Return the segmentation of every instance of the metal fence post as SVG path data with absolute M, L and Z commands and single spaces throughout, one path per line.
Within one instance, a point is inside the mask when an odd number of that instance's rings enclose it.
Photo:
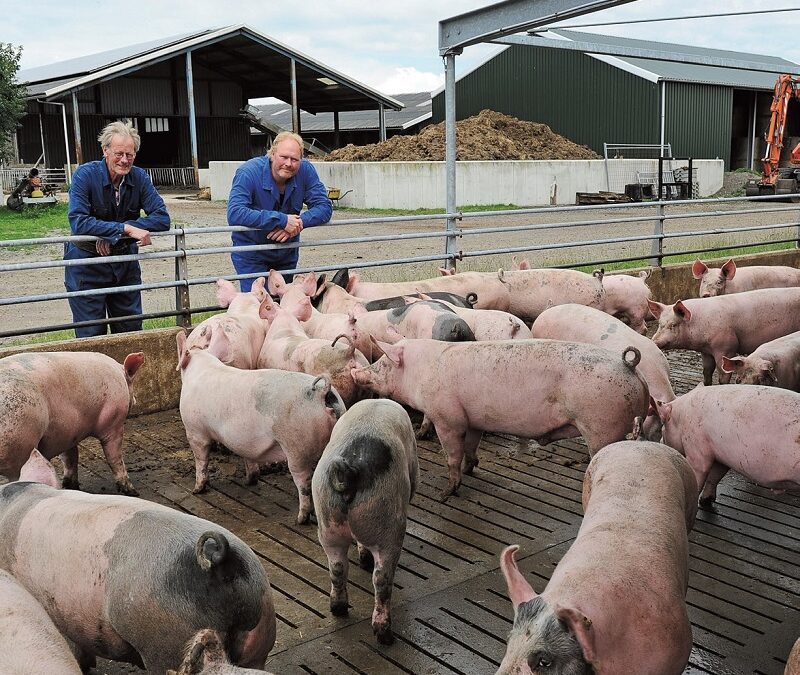
M 175 237 L 175 250 L 183 254 L 175 258 L 175 281 L 179 281 L 183 283 L 175 288 L 176 311 L 180 312 L 176 317 L 176 325 L 186 328 L 191 328 L 190 298 L 188 284 L 188 268 L 186 252 L 186 244 L 184 232 L 182 228 Z
M 665 205 L 660 200 L 657 204 L 657 218 L 654 233 L 659 238 L 652 240 L 651 253 L 651 257 L 649 263 L 651 267 L 661 267 L 663 262 L 664 221 L 665 217 Z

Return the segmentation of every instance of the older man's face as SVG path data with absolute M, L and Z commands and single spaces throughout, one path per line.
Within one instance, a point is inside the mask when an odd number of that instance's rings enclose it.
M 299 170 L 302 154 L 301 149 L 296 141 L 290 138 L 287 138 L 279 143 L 273 150 L 271 161 L 271 169 L 274 180 L 280 185 L 284 184 L 291 178 L 296 175 Z
M 132 168 L 136 154 L 134 140 L 128 136 L 114 135 L 109 145 L 103 148 L 104 157 L 109 170 L 109 173 L 113 181 L 128 174 Z

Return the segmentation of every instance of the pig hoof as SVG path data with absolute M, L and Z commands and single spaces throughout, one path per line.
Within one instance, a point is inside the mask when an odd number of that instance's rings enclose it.
M 205 492 L 208 486 L 208 482 L 197 485 L 196 485 L 192 491 L 193 494 L 200 494 Z
M 387 626 L 373 626 L 373 631 L 378 642 L 383 645 L 388 646 L 392 645 L 394 641 L 394 637 L 390 626 L 386 625 Z
M 116 483 L 118 492 L 128 496 L 138 497 L 139 495 L 138 491 L 137 491 L 129 480 L 121 481 Z
M 347 616 L 349 612 L 348 605 L 346 601 L 342 602 L 330 602 L 330 608 L 332 615 L 337 616 Z
M 62 489 L 66 489 L 79 490 L 79 483 L 76 477 L 67 477 L 65 476 L 62 480 Z
M 699 500 L 699 505 L 701 508 L 711 510 L 715 501 L 715 497 L 713 496 L 711 497 L 701 497 Z
M 310 514 L 308 514 L 298 513 L 296 520 L 296 524 L 301 525 L 309 524 L 310 518 Z
M 258 483 L 259 473 L 253 473 L 255 474 L 251 474 L 246 477 L 246 484 L 251 486 L 254 485 Z
M 474 468 L 478 466 L 478 461 L 477 459 L 473 462 L 465 462 L 463 473 L 469 475 L 473 475 Z

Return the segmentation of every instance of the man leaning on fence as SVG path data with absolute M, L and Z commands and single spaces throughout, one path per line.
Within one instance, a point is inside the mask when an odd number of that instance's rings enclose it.
M 251 231 L 232 232 L 233 247 L 299 241 L 300 232 L 306 227 L 329 222 L 332 212 L 332 206 L 326 190 L 311 162 L 303 158 L 303 139 L 298 135 L 284 130 L 277 135 L 267 155 L 249 160 L 238 169 L 233 180 L 228 202 L 227 215 L 229 225 L 259 228 Z M 230 255 L 237 274 L 265 275 L 270 269 L 287 270 L 296 267 L 300 251 L 296 247 L 271 250 L 235 251 Z M 249 292 L 253 281 L 253 277 L 239 280 L 241 291 Z M 308 210 L 300 214 L 304 203 L 308 206 Z M 288 283 L 292 275 L 284 275 Z
M 73 235 L 93 235 L 101 238 L 96 241 L 69 242 L 65 244 L 64 260 L 136 254 L 139 247 L 151 244 L 150 232 L 169 230 L 170 220 L 164 203 L 145 170 L 132 166 L 141 143 L 138 131 L 128 122 L 117 121 L 107 125 L 98 136 L 104 159 L 82 164 L 73 175 L 69 193 L 68 218 Z M 141 285 L 141 270 L 138 260 L 67 266 L 65 270 L 65 284 L 67 292 Z M 121 316 L 142 315 L 141 293 L 138 289 L 119 293 L 102 293 L 70 297 L 69 302 L 75 323 Z M 111 332 L 116 333 L 142 329 L 141 317 L 110 324 Z M 107 331 L 107 323 L 76 327 L 76 337 L 104 335 Z

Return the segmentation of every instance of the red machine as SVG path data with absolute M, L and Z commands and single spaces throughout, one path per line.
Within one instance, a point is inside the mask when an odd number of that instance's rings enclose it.
M 765 135 L 766 149 L 762 162 L 762 178 L 748 180 L 746 187 L 746 195 L 750 196 L 798 193 L 799 187 L 800 169 L 792 167 L 778 167 L 784 142 L 789 104 L 792 99 L 796 98 L 800 99 L 800 78 L 795 79 L 790 74 L 779 75 L 774 91 L 769 128 Z M 800 164 L 800 143 L 791 152 L 790 161 L 794 164 Z

